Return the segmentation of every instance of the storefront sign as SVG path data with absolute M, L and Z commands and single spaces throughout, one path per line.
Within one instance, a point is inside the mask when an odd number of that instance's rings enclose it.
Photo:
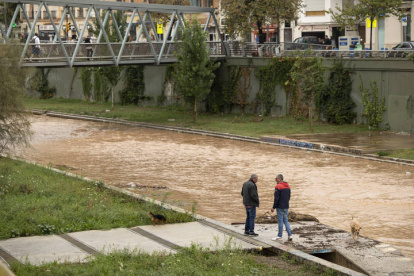
M 54 29 L 52 25 L 39 25 L 39 31 L 54 31 Z
M 311 31 L 327 31 L 329 30 L 329 26 L 303 26 L 301 27 L 302 31 L 302 32 Z

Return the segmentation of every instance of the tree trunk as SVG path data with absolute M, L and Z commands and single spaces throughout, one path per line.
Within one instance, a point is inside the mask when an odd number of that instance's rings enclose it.
M 114 86 L 112 86 L 111 93 L 111 109 L 115 108 L 114 107 Z
M 77 67 L 75 67 L 74 70 L 71 81 L 69 95 L 68 97 L 70 100 L 71 96 L 71 95 L 73 91 L 73 87 L 74 81 L 77 75 Z
M 372 39 L 373 31 L 373 22 L 374 18 L 370 17 L 371 22 L 370 35 L 370 49 L 372 52 L 372 43 L 373 37 Z
M 193 117 L 193 121 L 196 122 L 196 121 L 197 113 L 196 115 L 197 107 L 197 98 L 195 98 L 194 103 Z
M 313 132 L 313 116 L 312 107 L 309 107 L 309 117 L 310 127 L 310 131 Z
M 257 21 L 258 32 L 259 40 L 259 44 L 263 44 L 265 41 L 265 37 L 263 33 L 262 23 L 261 21 Z

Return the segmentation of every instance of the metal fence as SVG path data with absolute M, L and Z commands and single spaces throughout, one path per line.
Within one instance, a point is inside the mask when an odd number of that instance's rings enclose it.
M 24 55 L 23 62 L 23 66 L 46 66 L 55 67 L 67 66 L 72 59 L 75 66 L 80 66 L 113 65 L 116 59 L 120 56 L 119 65 L 126 64 L 155 63 L 157 58 L 161 55 L 161 62 L 174 62 L 176 59 L 175 53 L 181 46 L 181 42 L 167 42 L 164 48 L 162 42 L 152 42 L 152 48 L 149 42 L 126 42 L 123 48 L 121 42 L 109 43 L 80 43 L 76 51 L 77 42 L 53 43 L 50 42 L 40 43 L 40 55 L 36 56 L 32 55 L 34 47 L 36 47 L 35 43 L 30 43 Z M 217 57 L 224 56 L 224 49 L 221 42 L 207 42 L 207 49 L 212 57 Z
M 55 43 L 47 41 L 43 41 L 40 45 L 40 56 L 32 56 L 32 50 L 35 44 L 30 43 L 26 50 L 23 60 L 23 66 L 65 67 L 69 64 L 73 64 L 73 66 L 90 66 L 115 65 L 117 60 L 119 65 L 134 64 L 149 64 L 156 63 L 157 59 L 160 59 L 161 63 L 168 63 L 176 61 L 175 53 L 180 47 L 182 43 L 167 41 L 163 48 L 163 42 L 141 42 L 126 42 L 123 48 L 121 42 L 109 43 L 80 43 L 76 51 L 77 42 L 73 42 Z M 329 58 L 350 58 L 361 59 L 384 58 L 407 58 L 410 54 L 414 54 L 414 51 L 400 50 L 382 50 L 378 51 L 362 50 L 349 50 L 345 51 L 333 50 L 331 46 L 307 44 L 291 45 L 296 43 L 266 43 L 262 44 L 252 43 L 242 43 L 235 41 L 222 43 L 218 41 L 211 41 L 207 43 L 207 48 L 212 58 L 237 57 L 259 57 L 302 56 L 307 56 Z
M 262 44 L 254 43 L 243 43 L 236 41 L 227 41 L 225 43 L 227 50 L 227 56 L 232 57 L 266 57 L 289 56 L 296 56 L 300 55 L 305 56 L 314 56 L 328 58 L 407 58 L 409 55 L 414 54 L 414 51 L 406 50 L 381 50 L 377 51 L 371 50 L 341 50 L 333 49 L 331 45 L 315 44 L 283 43 L 266 43 Z

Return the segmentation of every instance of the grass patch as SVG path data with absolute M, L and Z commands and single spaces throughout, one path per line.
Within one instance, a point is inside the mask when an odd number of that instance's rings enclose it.
M 140 252 L 118 252 L 107 255 L 101 255 L 85 264 L 59 264 L 53 263 L 40 266 L 24 265 L 15 263 L 12 268 L 16 275 L 52 275 L 56 276 L 65 275 L 215 275 L 300 275 L 335 275 L 332 273 L 328 273 L 302 265 L 288 263 L 280 265 L 281 260 L 279 260 L 277 265 L 266 263 L 257 259 L 257 256 L 238 250 L 223 250 L 212 253 L 208 250 L 194 245 L 188 248 L 185 248 L 176 254 L 172 255 L 166 255 L 158 253 L 150 255 L 148 254 L 136 254 Z
M 39 100 L 41 99 L 25 97 L 24 102 L 26 109 L 36 109 L 88 115 L 110 118 L 120 118 L 132 121 L 136 121 L 191 128 L 222 132 L 253 137 L 259 137 L 265 135 L 276 135 L 305 134 L 310 133 L 308 120 L 298 121 L 288 116 L 275 118 L 271 117 L 260 117 L 250 114 L 221 114 L 199 113 L 197 117 L 197 123 L 193 122 L 192 113 L 190 108 L 186 109 L 181 107 L 140 107 L 132 105 L 120 106 L 122 105 L 115 105 L 112 111 L 109 103 L 92 103 L 79 100 L 57 99 Z M 320 122 L 314 122 L 314 133 L 342 133 L 366 131 L 367 127 L 363 125 L 337 125 Z M 167 119 L 175 119 L 171 122 Z
M 391 157 L 405 159 L 414 160 L 414 148 L 410 149 L 403 149 L 395 151 L 390 152 L 388 156 Z
M 63 175 L 41 167 L 5 158 L 0 158 L 0 239 L 6 239 L 14 237 L 25 236 L 55 234 L 88 230 L 108 229 L 122 227 L 128 227 L 152 224 L 147 213 L 151 211 L 165 215 L 169 223 L 188 222 L 193 220 L 189 214 L 178 213 L 171 210 L 166 210 L 157 205 L 146 202 L 103 188 L 102 182 L 93 183 Z

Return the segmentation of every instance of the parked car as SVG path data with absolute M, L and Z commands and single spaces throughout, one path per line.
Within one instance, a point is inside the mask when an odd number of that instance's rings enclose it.
M 400 43 L 391 49 L 395 50 L 414 50 L 414 41 L 406 41 L 404 42 L 400 42 Z
M 315 45 L 321 45 L 320 41 L 319 43 L 319 38 L 315 36 L 303 36 L 305 37 L 300 37 L 295 39 L 292 43 L 286 43 L 285 41 L 285 50 L 303 50 L 311 48 L 315 48 Z
M 399 52 L 391 52 L 389 53 L 389 57 L 404 57 L 408 55 L 409 54 L 414 53 L 414 41 L 405 41 L 400 43 L 394 47 L 392 47 L 392 50 L 397 51 Z
M 311 44 L 320 44 L 319 41 L 318 37 L 314 36 L 304 36 L 306 37 L 301 37 L 297 38 L 292 42 L 294 43 Z

